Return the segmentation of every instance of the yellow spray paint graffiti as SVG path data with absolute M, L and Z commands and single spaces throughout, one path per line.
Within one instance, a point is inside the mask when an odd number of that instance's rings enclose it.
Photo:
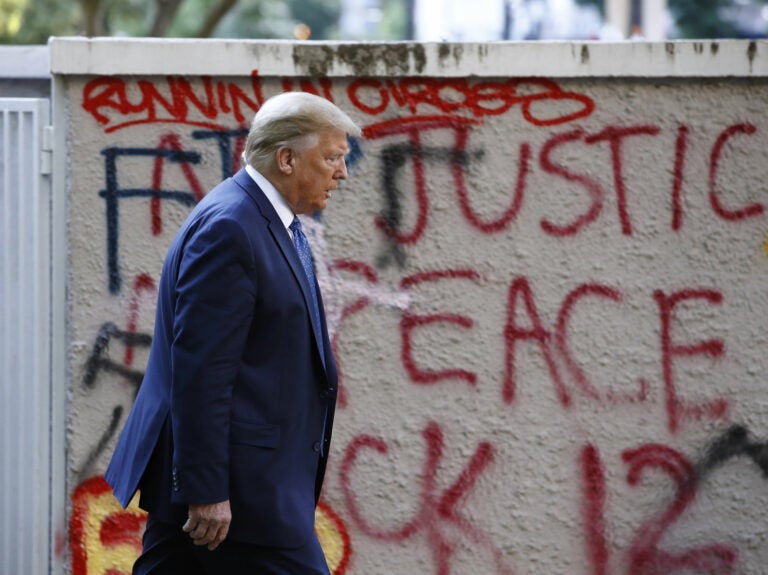
M 70 542 L 73 575 L 127 575 L 131 573 L 132 566 L 141 549 L 141 538 L 146 520 L 146 514 L 138 508 L 136 497 L 126 509 L 122 509 L 101 475 L 89 479 L 80 484 L 73 493 L 70 526 Z M 316 511 L 316 530 L 327 559 L 332 575 L 344 575 L 351 555 L 351 544 L 345 525 L 331 507 L 321 502 Z

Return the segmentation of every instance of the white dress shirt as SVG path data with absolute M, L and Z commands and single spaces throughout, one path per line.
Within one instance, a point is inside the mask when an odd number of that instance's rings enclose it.
M 246 165 L 245 170 L 263 192 L 275 210 L 292 240 L 293 234 L 289 227 L 293 221 L 295 215 L 285 200 L 272 183 L 267 180 L 264 176 L 250 165 Z

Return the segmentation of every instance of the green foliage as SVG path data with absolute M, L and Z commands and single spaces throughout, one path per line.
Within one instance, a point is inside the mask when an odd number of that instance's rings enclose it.
M 258 39 L 295 39 L 294 30 L 297 25 L 304 24 L 311 29 L 311 40 L 335 39 L 338 35 L 338 23 L 340 15 L 340 0 L 271 0 L 256 2 L 246 0 L 233 9 L 222 22 L 216 32 L 216 36 Z
M 56 35 L 61 36 L 78 34 L 81 30 L 81 14 L 78 3 L 74 0 L 23 0 L 16 2 L 12 0 L 9 4 L 21 5 L 21 18 L 17 29 L 8 31 L 7 36 L 4 32 L 0 40 L 5 43 L 22 44 L 45 44 L 50 36 Z M 3 0 L 2 5 L 3 15 L 7 14 L 6 7 L 9 3 Z
M 727 15 L 728 8 L 732 8 L 739 3 L 735 0 L 668 0 L 668 8 L 674 19 L 682 39 L 731 38 L 738 36 L 738 32 L 734 23 L 728 20 Z M 604 14 L 604 0 L 575 0 L 578 5 L 592 5 L 596 7 Z M 751 0 L 752 3 L 768 5 L 768 0 Z
M 104 31 L 105 35 L 139 37 L 145 35 L 151 26 L 151 18 L 154 13 L 154 2 L 151 3 L 152 8 L 148 9 L 148 0 L 105 0 L 105 18 L 103 19 Z
M 20 29 L 25 4 L 24 0 L 0 0 L 0 41 L 5 38 L 9 38 L 15 36 Z
M 283 1 L 270 1 L 266 2 L 242 2 L 225 17 L 216 31 L 215 36 L 220 37 L 258 39 L 292 39 L 295 22 L 292 21 L 289 8 Z
M 382 0 L 381 4 L 382 16 L 381 25 L 377 34 L 374 40 L 400 40 L 405 39 L 407 20 L 407 8 L 406 3 L 402 0 Z
M 161 7 L 166 9 L 171 2 L 164 0 L 0 0 L 0 14 L 5 25 L 0 27 L 0 42 L 19 44 L 45 44 L 50 36 L 68 36 L 86 33 L 89 29 L 86 20 L 86 6 L 97 16 L 91 19 L 91 30 L 94 35 L 140 37 L 149 35 L 155 24 Z M 271 38 L 294 39 L 294 26 L 301 23 L 311 27 L 311 40 L 331 39 L 338 36 L 338 25 L 341 6 L 339 0 L 240 0 L 234 3 L 209 34 L 217 37 L 240 38 Z M 203 23 L 214 8 L 226 3 L 221 0 L 179 0 L 178 10 L 174 13 L 167 28 L 162 28 L 162 35 L 170 37 L 196 37 L 200 35 Z
M 93 29 L 95 34 L 139 37 L 148 35 L 161 7 L 173 3 L 168 0 L 0 0 L 0 43 L 43 44 L 52 36 L 86 34 L 84 7 L 88 5 L 97 7 Z M 341 0 L 232 0 L 237 2 L 218 23 L 211 34 L 218 37 L 261 39 L 293 39 L 296 24 L 309 25 L 312 40 L 337 39 Z M 668 0 L 669 9 L 675 19 L 682 38 L 719 38 L 734 37 L 738 34 L 734 24 L 723 17 L 728 7 L 734 6 L 735 0 Z M 221 5 L 223 0 L 178 0 L 180 4 L 167 29 L 163 28 L 162 35 L 178 37 L 195 37 L 201 33 L 201 25 L 214 7 Z M 407 22 L 407 0 L 380 0 L 382 20 L 378 30 L 369 40 L 404 39 Z M 578 4 L 595 6 L 603 12 L 604 0 L 575 0 Z M 759 4 L 768 4 L 768 0 L 751 0 Z
M 704 3 L 700 0 L 669 0 L 669 8 L 673 15 L 682 38 L 692 39 L 713 38 L 723 38 L 736 37 L 736 28 L 732 23 L 722 19 L 722 10 L 733 3 L 729 0 L 708 0 Z
M 597 8 L 601 14 L 604 14 L 604 0 L 575 0 L 576 4 L 584 6 L 593 6 Z
M 306 24 L 311 30 L 311 39 L 316 40 L 331 39 L 338 36 L 338 24 L 340 16 L 340 0 L 286 0 L 292 18 L 298 23 Z

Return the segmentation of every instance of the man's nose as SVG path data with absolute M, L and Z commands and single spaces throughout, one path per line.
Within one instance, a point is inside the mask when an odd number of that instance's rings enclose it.
M 345 159 L 342 156 L 340 169 L 337 171 L 336 176 L 337 179 L 346 179 L 348 175 Z

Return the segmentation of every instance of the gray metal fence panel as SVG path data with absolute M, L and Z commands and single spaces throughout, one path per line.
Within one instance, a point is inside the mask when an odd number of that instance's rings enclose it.
M 48 573 L 51 550 L 50 505 L 51 458 L 50 345 L 50 151 L 45 149 L 49 128 L 49 101 L 39 99 L 0 99 L 0 482 L 0 574 L 39 575 Z

